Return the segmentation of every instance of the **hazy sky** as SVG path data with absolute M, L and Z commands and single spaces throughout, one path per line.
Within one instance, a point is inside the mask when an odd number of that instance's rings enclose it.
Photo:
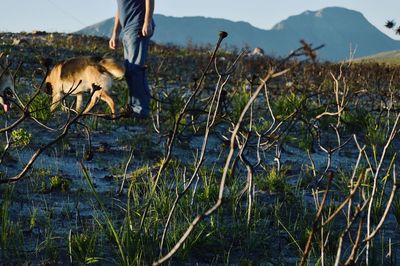
M 314 11 L 328 6 L 338 6 L 360 11 L 373 24 L 382 31 L 395 39 L 400 39 L 400 37 L 383 26 L 388 19 L 395 19 L 400 26 L 400 0 L 279 0 L 275 1 L 267 0 L 249 0 L 245 1 L 233 0 L 155 0 L 155 13 L 173 16 L 202 16 L 227 19 L 235 21 L 246 21 L 259 28 L 269 29 L 274 25 L 289 16 L 298 14 L 308 10 Z M 114 16 L 116 5 L 116 0 L 0 0 L 0 31 L 13 31 L 13 32 L 38 30 L 71 32 Z

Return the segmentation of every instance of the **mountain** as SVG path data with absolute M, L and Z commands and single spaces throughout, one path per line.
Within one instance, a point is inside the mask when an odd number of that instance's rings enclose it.
M 307 11 L 298 15 L 292 16 L 282 21 L 269 30 L 259 29 L 246 22 L 234 22 L 223 19 L 200 17 L 173 17 L 155 14 L 156 30 L 152 40 L 161 44 L 173 44 L 185 47 L 189 42 L 196 45 L 214 44 L 217 39 L 217 32 L 222 30 L 228 32 L 229 36 L 224 41 L 227 48 L 260 47 L 268 54 L 275 56 L 285 56 L 292 50 L 298 48 L 300 39 L 317 46 L 325 44 L 324 48 L 319 51 L 319 58 L 325 60 L 344 60 L 350 56 L 350 51 L 355 51 L 355 57 L 361 57 L 386 51 L 400 49 L 400 42 L 392 39 L 380 31 L 374 26 L 359 12 L 339 7 L 330 7 L 315 11 Z M 81 34 L 103 36 L 110 36 L 114 22 L 112 18 L 77 31 Z
M 229 46 L 242 47 L 246 45 L 252 46 L 260 46 L 265 40 L 264 36 L 268 31 L 256 28 L 250 24 L 245 22 L 234 22 L 223 19 L 209 18 L 197 16 L 195 17 L 174 17 L 155 14 L 154 18 L 156 25 L 154 36 L 151 38 L 156 42 L 162 44 L 173 44 L 181 46 L 185 46 L 190 42 L 197 45 L 203 45 L 214 44 L 218 38 L 218 32 L 223 30 L 229 33 L 229 37 L 224 41 Z M 93 25 L 85 28 L 77 32 L 78 34 L 93 35 L 108 37 L 110 36 L 113 28 L 114 18 L 111 18 Z
M 316 45 L 323 43 L 327 45 L 321 52 L 321 57 L 333 60 L 349 58 L 351 51 L 355 50 L 355 56 L 360 57 L 391 50 L 400 49 L 400 41 L 395 41 L 380 31 L 368 21 L 361 13 L 343 8 L 332 7 L 313 12 L 307 11 L 299 15 L 290 17 L 274 26 L 271 31 L 279 32 L 279 35 L 287 37 L 286 41 L 281 42 L 281 49 L 289 49 L 295 41 L 301 38 Z

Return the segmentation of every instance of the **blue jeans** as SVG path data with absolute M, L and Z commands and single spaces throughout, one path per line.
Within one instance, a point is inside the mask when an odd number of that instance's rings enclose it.
M 138 31 L 134 30 L 124 31 L 123 41 L 125 64 L 126 71 L 125 75 L 129 91 L 129 103 L 131 106 L 133 111 L 139 115 L 144 116 L 148 116 L 150 111 L 150 93 L 147 79 L 145 63 L 147 57 L 150 37 L 141 37 L 138 35 Z

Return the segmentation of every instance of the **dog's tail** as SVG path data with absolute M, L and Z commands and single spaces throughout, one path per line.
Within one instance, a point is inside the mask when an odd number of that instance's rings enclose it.
M 125 73 L 125 67 L 114 59 L 112 58 L 104 58 L 100 60 L 99 64 L 107 70 L 107 72 L 108 72 L 117 79 L 121 79 L 124 77 Z

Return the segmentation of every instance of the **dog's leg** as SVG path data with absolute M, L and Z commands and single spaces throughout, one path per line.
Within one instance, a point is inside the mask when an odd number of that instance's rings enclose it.
M 110 108 L 113 116 L 115 115 L 115 104 L 113 100 L 108 94 L 106 91 L 101 91 L 100 97 L 101 99 L 102 100 L 106 102 Z
M 76 97 L 76 111 L 79 112 L 80 112 L 82 108 L 83 98 L 83 94 L 77 94 Z
M 57 107 L 63 97 L 63 94 L 61 93 L 56 93 L 52 95 L 52 103 L 50 107 L 51 112 L 55 112 L 54 111 Z
M 84 114 L 88 113 L 93 108 L 101 94 L 101 91 L 98 91 L 94 92 L 91 98 L 89 103 L 83 113 Z

